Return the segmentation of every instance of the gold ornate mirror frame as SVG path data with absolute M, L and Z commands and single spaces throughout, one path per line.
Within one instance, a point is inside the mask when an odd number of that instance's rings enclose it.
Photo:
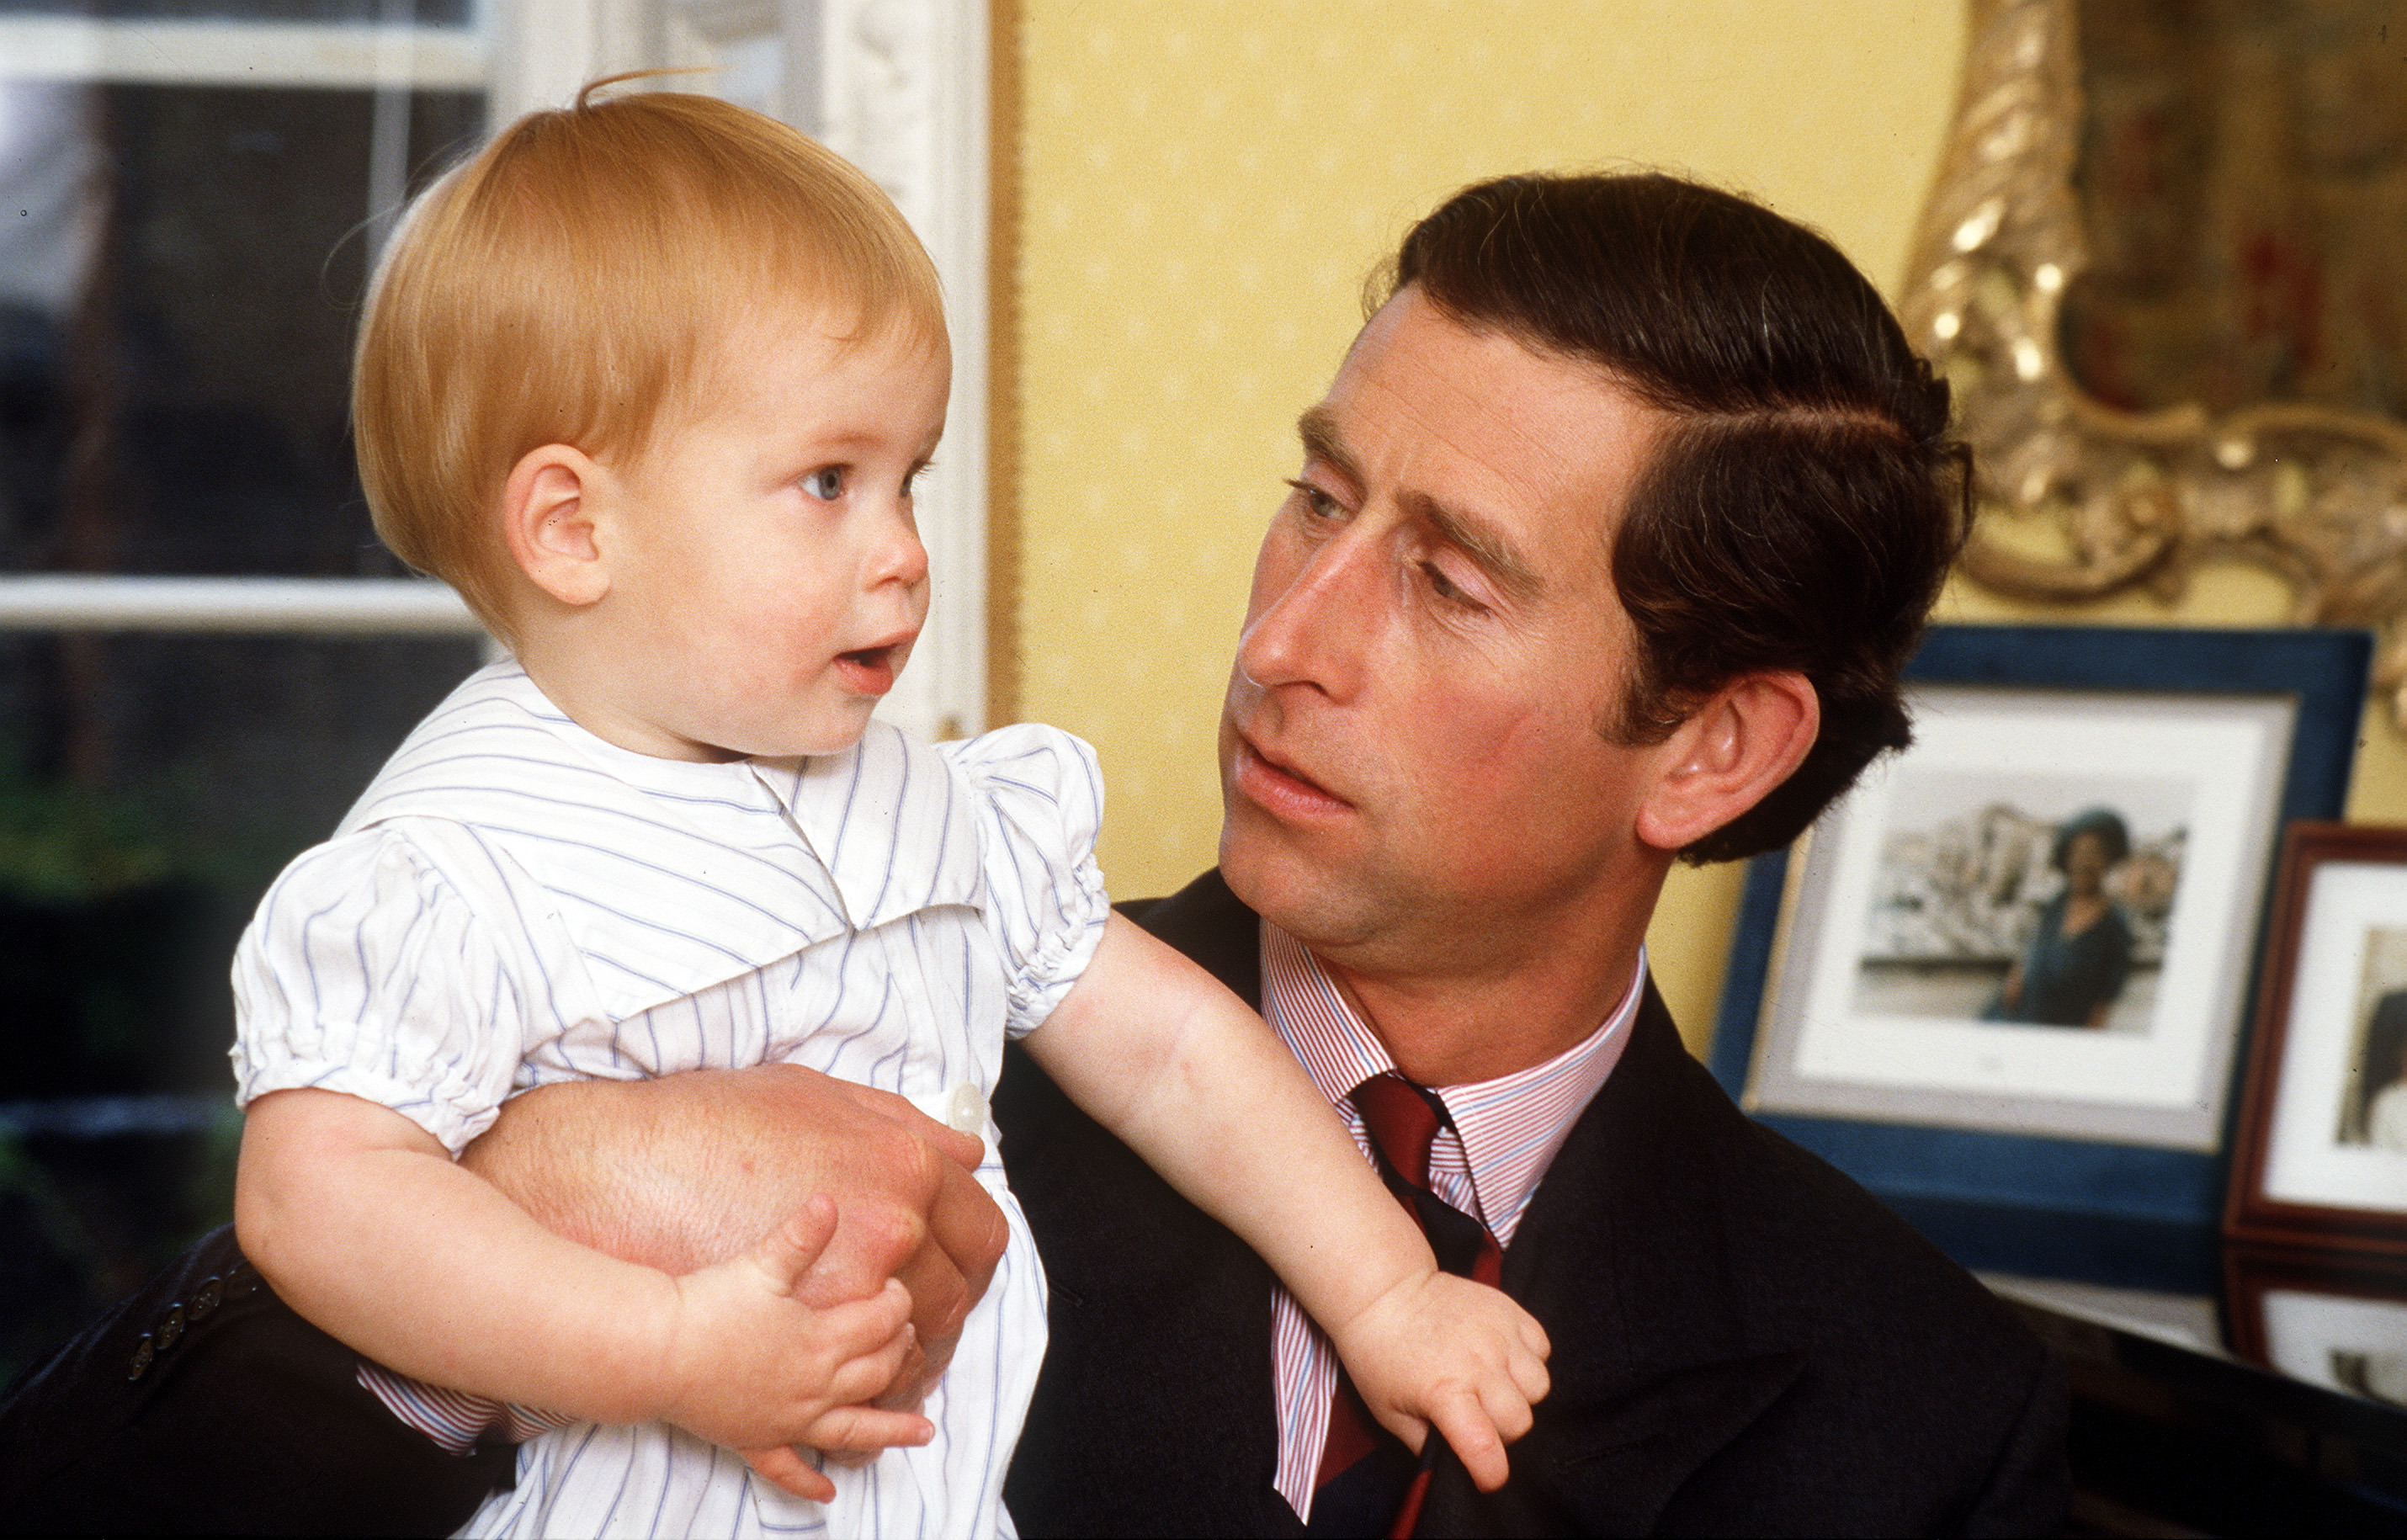
M 2151 412 L 2123 411 L 2095 399 L 2074 379 L 2059 349 L 2059 311 L 2069 284 L 2089 261 L 2074 180 L 2084 111 L 2075 0 L 1973 0 L 1967 64 L 1940 177 L 1917 231 L 1901 316 L 1915 342 L 1953 382 L 1962 432 L 1975 448 L 1982 516 L 1960 565 L 1976 583 L 2015 598 L 2071 603 L 2144 587 L 2169 602 L 2183 593 L 2194 567 L 2212 559 L 2248 561 L 2289 580 L 2296 624 L 2361 627 L 2379 634 L 2374 681 L 2407 724 L 2407 427 L 2383 415 L 2278 402 L 2216 414 L 2194 404 Z

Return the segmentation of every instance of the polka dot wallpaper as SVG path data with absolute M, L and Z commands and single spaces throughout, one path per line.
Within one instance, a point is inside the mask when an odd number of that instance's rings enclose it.
M 1360 321 L 1363 278 L 1413 220 L 1462 182 L 1508 170 L 1651 163 L 1749 192 L 1826 232 L 1893 291 L 1951 108 L 1964 17 L 1945 0 L 1015 0 L 1017 100 L 1002 115 L 1017 158 L 1018 663 L 1017 714 L 1061 724 L 1097 744 L 1110 782 L 1103 860 L 1117 894 L 1167 891 L 1212 863 L 1218 824 L 1213 730 L 1256 544 L 1295 461 L 1293 419 L 1319 394 Z M 1736 872 L 1677 873 L 1651 939 L 1659 978 L 1692 1035 L 1709 1028 Z

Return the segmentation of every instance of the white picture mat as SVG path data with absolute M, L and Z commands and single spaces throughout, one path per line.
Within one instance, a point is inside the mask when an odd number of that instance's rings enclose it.
M 2284 1372 L 2308 1382 L 2354 1394 L 2362 1392 L 2337 1378 L 2332 1360 L 2334 1351 L 2389 1356 L 2407 1355 L 2407 1303 L 2287 1290 L 2269 1290 L 2262 1298 L 2267 1359 Z
M 1917 742 L 1904 754 L 1878 766 L 1817 824 L 1793 878 L 1747 1099 L 1750 1108 L 2076 1137 L 2211 1151 L 2215 1148 L 2297 706 L 2290 698 L 1931 685 L 1911 691 Z M 2048 788 L 2069 782 L 2191 780 L 2187 841 L 2153 1021 L 2144 1034 L 2107 1034 L 2060 1027 L 1867 1014 L 1853 1002 L 1881 854 L 1901 782 L 1932 771 L 2028 785 L 2032 804 L 2051 803 Z
M 2356 1058 L 2357 1032 L 2370 932 L 2407 928 L 2407 867 L 2393 863 L 2332 861 L 2317 864 L 2310 877 L 2291 992 L 2264 1183 L 2267 1197 L 2285 1202 L 2407 1213 L 2407 1153 L 2339 1143 L 2338 1120 Z

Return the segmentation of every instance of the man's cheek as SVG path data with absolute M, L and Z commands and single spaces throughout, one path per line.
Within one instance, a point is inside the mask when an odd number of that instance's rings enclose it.
M 1528 706 L 1458 697 L 1426 703 L 1412 714 L 1426 734 L 1416 757 L 1425 788 L 1459 805 L 1510 795 L 1513 782 L 1527 777 L 1534 767 L 1551 766 L 1548 725 L 1543 713 Z

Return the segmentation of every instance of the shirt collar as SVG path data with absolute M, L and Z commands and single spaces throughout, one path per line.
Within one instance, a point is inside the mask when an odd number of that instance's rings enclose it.
M 1581 1114 L 1618 1062 L 1644 993 L 1647 960 L 1642 946 L 1636 971 L 1621 1001 L 1594 1033 L 1551 1059 L 1492 1079 L 1435 1089 L 1452 1121 L 1483 1217 L 1502 1244 L 1509 1244 L 1517 1220 Z M 1396 1069 L 1392 1056 L 1304 946 L 1266 920 L 1261 924 L 1264 1016 L 1289 1045 L 1320 1091 L 1355 1126 L 1360 1121 L 1350 1105 L 1350 1092 L 1362 1079 Z

